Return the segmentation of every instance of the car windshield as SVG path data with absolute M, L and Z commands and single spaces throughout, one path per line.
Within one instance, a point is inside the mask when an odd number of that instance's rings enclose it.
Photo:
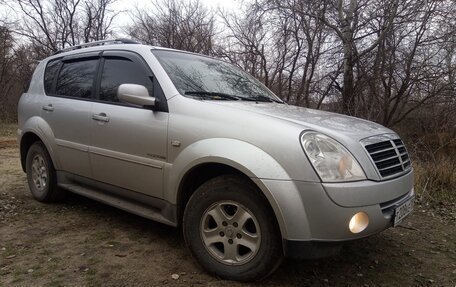
M 193 98 L 213 100 L 234 100 L 255 101 L 284 103 L 281 100 L 266 88 L 256 79 L 235 66 L 225 62 L 207 57 L 182 52 L 162 50 L 154 50 L 152 51 L 168 74 L 173 83 L 182 95 Z

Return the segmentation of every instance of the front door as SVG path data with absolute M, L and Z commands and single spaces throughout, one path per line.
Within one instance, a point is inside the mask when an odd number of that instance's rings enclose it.
M 162 198 L 163 188 L 163 171 L 167 153 L 167 133 L 168 113 L 166 109 L 152 110 L 119 102 L 117 95 L 117 90 L 120 84 L 126 83 L 143 85 L 148 89 L 151 96 L 156 96 L 159 84 L 155 83 L 150 70 L 138 55 L 128 52 L 120 52 L 111 51 L 102 53 L 101 70 L 97 92 L 97 101 L 93 103 L 91 115 L 91 131 L 90 158 L 94 179 L 98 181 L 133 191 L 156 197 Z M 160 101 L 163 107 L 166 102 Z

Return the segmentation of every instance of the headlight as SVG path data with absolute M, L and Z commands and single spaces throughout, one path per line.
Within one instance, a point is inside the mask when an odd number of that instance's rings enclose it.
M 325 182 L 332 182 L 353 181 L 367 179 L 364 172 L 356 160 L 346 148 L 332 138 L 316 132 L 305 132 L 300 139 L 304 150 L 312 164 L 322 180 Z

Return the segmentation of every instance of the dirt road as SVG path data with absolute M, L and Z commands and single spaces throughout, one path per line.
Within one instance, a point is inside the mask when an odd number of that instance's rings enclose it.
M 249 285 L 221 280 L 208 275 L 193 262 L 185 248 L 182 238 L 177 230 L 75 195 L 71 196 L 65 203 L 47 205 L 34 201 L 26 186 L 24 174 L 21 170 L 15 140 L 11 135 L 0 136 L 0 286 L 22 285 L 53 286 L 68 285 L 145 286 L 366 286 L 456 286 L 456 205 L 443 205 L 437 209 L 417 205 L 413 214 L 401 227 L 390 229 L 378 235 L 347 245 L 337 257 L 316 261 L 305 262 L 285 261 L 278 271 L 264 282 Z M 172 279 L 173 274 L 179 275 L 179 279 Z

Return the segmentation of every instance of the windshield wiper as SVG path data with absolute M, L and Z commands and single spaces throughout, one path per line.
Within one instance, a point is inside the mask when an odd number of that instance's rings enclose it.
M 188 95 L 194 95 L 198 96 L 202 98 L 204 97 L 219 100 L 241 100 L 241 98 L 237 96 L 224 93 L 217 92 L 197 91 L 187 91 L 183 94 Z
M 284 102 L 280 100 L 277 100 L 273 98 L 259 94 L 251 97 L 249 98 L 257 101 L 272 102 L 279 103 L 283 104 Z
M 188 95 L 193 95 L 198 96 L 202 98 L 208 98 L 216 100 L 238 100 L 245 101 L 266 102 L 270 102 L 283 103 L 285 102 L 281 101 L 262 95 L 257 95 L 249 97 L 247 96 L 238 96 L 219 92 L 197 91 L 187 91 L 183 94 Z
M 267 96 L 261 95 L 255 95 L 253 96 L 239 96 L 237 97 L 241 99 L 240 100 L 248 101 L 263 102 L 272 102 L 279 103 L 283 104 L 284 102 Z

